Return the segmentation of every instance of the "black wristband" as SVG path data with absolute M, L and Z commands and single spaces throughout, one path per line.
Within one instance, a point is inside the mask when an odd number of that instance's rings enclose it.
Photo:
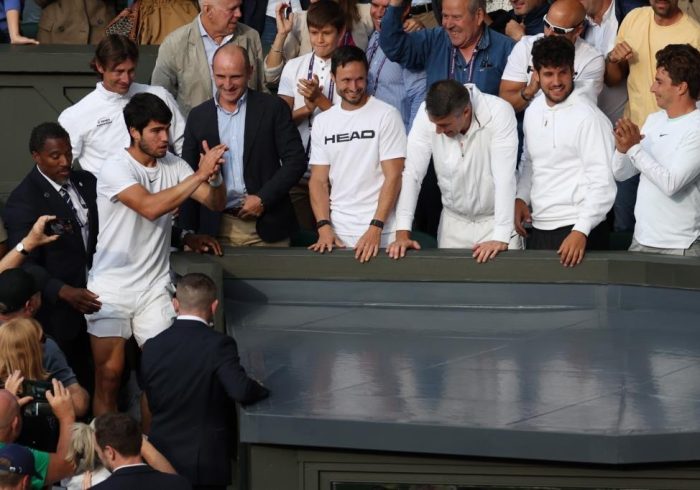
M 380 220 L 376 219 L 372 219 L 370 222 L 370 226 L 374 226 L 379 228 L 382 229 L 384 228 L 384 222 Z
M 327 225 L 330 226 L 332 225 L 331 221 L 327 219 L 321 219 L 323 220 L 319 220 L 316 224 L 316 229 L 320 229 L 322 227 Z

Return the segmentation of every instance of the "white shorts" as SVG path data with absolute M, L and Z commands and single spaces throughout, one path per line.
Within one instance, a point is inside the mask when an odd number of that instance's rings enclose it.
M 438 230 L 438 248 L 472 249 L 478 243 L 486 241 L 493 240 L 494 218 L 490 217 L 481 220 L 473 221 L 444 208 L 441 215 Z M 509 242 L 508 249 L 513 250 L 524 249 L 524 244 L 523 240 L 513 228 Z
M 171 293 L 166 286 L 156 287 L 150 290 L 137 292 L 101 287 L 95 284 L 88 284 L 88 289 L 98 295 L 102 305 L 100 311 L 86 316 L 88 333 L 96 337 L 119 337 L 127 339 L 133 335 L 139 346 L 143 345 L 146 341 L 171 326 L 176 316 L 171 299 Z

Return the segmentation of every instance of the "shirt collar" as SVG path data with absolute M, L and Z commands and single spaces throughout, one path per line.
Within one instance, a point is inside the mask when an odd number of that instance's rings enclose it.
M 209 323 L 204 319 L 200 317 L 193 315 L 178 315 L 176 320 L 182 320 L 197 321 L 209 326 Z
M 38 165 L 36 167 L 39 172 L 50 184 L 57 192 L 60 192 L 62 185 L 57 183 L 47 176 L 42 172 Z M 65 183 L 70 185 L 70 177 Z
M 247 87 L 243 95 L 238 99 L 236 107 L 236 111 L 231 112 L 222 107 L 219 102 L 219 94 L 217 90 L 214 98 L 214 102 L 217 108 L 218 109 L 228 114 L 237 114 L 240 110 L 246 103 L 247 101 L 248 90 Z
M 96 90 L 101 96 L 109 101 L 115 101 L 124 99 L 129 100 L 133 96 L 132 91 L 134 87 L 133 82 L 126 94 L 119 94 L 115 92 L 112 92 L 106 89 L 101 81 L 96 84 Z
M 215 43 L 214 39 L 208 34 L 203 25 L 201 21 L 201 12 L 197 17 L 197 22 L 199 29 L 201 37 L 205 37 L 211 39 Z M 237 25 L 235 31 L 228 35 L 224 36 L 220 45 L 228 43 L 234 36 L 237 29 Z
M 133 467 L 143 466 L 147 466 L 146 463 L 141 462 L 143 463 L 139 463 L 129 464 L 123 465 L 113 469 L 112 472 L 113 473 L 121 469 Z
M 612 0 L 608 8 L 605 12 L 601 20 L 601 24 L 596 24 L 590 16 L 586 15 L 586 20 L 589 25 L 599 27 L 604 24 L 605 24 L 608 19 L 614 14 L 616 0 Z

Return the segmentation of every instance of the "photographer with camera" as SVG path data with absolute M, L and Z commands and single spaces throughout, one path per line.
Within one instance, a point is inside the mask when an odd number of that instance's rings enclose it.
M 34 249 L 52 242 L 58 239 L 59 235 L 45 235 L 45 229 L 48 222 L 56 218 L 54 215 L 44 215 L 39 217 L 25 237 L 20 241 L 21 245 L 18 250 L 17 246 L 8 251 L 0 260 L 0 272 L 13 268 L 19 267 L 25 261 L 27 254 L 31 253 Z
M 10 269 L 0 273 L 0 332 L 6 323 L 16 319 L 31 319 L 40 308 L 42 303 L 40 291 L 33 277 L 26 271 L 22 269 Z M 86 414 L 89 406 L 89 396 L 86 390 L 79 384 L 75 374 L 69 365 L 62 351 L 53 339 L 44 335 L 41 339 L 41 366 L 51 377 L 59 380 L 71 394 L 77 416 L 82 416 Z M 13 372 L 11 368 L 6 376 Z
M 6 203 L 3 216 L 9 237 L 9 245 L 27 256 L 24 266 L 41 284 L 44 304 L 36 316 L 46 332 L 55 339 L 83 385 L 91 386 L 90 350 L 84 314 L 97 312 L 102 306 L 97 296 L 86 288 L 87 271 L 91 265 L 97 237 L 98 227 L 95 186 L 97 181 L 90 172 L 71 170 L 72 152 L 70 139 L 66 130 L 57 123 L 47 122 L 37 126 L 32 130 L 29 143 L 31 156 L 36 165 L 12 192 Z M 23 240 L 39 217 L 46 214 L 56 215 L 56 220 L 48 223 L 47 232 L 61 235 L 58 240 L 30 252 L 25 249 Z
M 43 334 L 41 327 L 35 320 L 28 318 L 18 318 L 5 323 L 0 329 L 0 378 L 10 389 L 19 386 L 17 390 L 22 397 L 23 427 L 16 442 L 44 451 L 52 451 L 56 449 L 59 432 L 59 426 L 46 397 L 47 391 L 51 389 L 51 375 L 42 367 L 42 341 Z
M 46 399 L 59 424 L 60 432 L 56 452 L 49 453 L 29 448 L 33 456 L 36 475 L 32 476 L 30 488 L 39 489 L 51 483 L 72 475 L 74 470 L 73 465 L 66 461 L 66 453 L 70 443 L 72 423 L 76 420 L 70 393 L 60 382 L 54 379 L 52 383 L 52 390 L 46 392 Z M 12 375 L 6 382 L 6 389 L 0 389 L 0 447 L 15 442 L 22 430 L 22 420 L 20 402 L 24 404 L 30 402 L 31 398 L 26 397 L 18 400 L 16 394 L 21 384 L 20 377 Z

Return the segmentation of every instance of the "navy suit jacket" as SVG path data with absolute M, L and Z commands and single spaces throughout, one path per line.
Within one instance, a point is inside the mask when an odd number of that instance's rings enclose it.
M 100 490 L 191 490 L 192 486 L 183 476 L 168 474 L 159 472 L 146 465 L 141 466 L 132 466 L 118 469 L 104 481 L 90 488 Z
M 59 218 L 71 219 L 75 233 L 62 236 L 58 240 L 33 251 L 24 266 L 41 283 L 44 305 L 37 315 L 46 332 L 58 340 L 59 344 L 72 340 L 85 325 L 83 315 L 58 298 L 58 292 L 64 284 L 79 288 L 86 287 L 86 270 L 91 266 L 98 233 L 98 218 L 96 200 L 96 179 L 90 172 L 71 170 L 71 182 L 87 206 L 88 214 L 88 242 L 86 248 L 74 214 L 66 202 L 35 166 L 12 192 L 7 200 L 3 215 L 9 238 L 9 245 L 13 246 L 25 237 L 40 215 L 55 215 Z
M 268 396 L 268 390 L 247 375 L 240 363 L 235 340 L 195 320 L 176 320 L 173 325 L 144 344 L 141 363 L 141 381 L 153 416 L 149 439 L 165 456 L 180 474 L 186 477 L 195 485 L 225 485 L 230 483 L 232 450 L 236 442 L 234 400 L 247 405 Z
M 292 120 L 288 105 L 278 97 L 248 89 L 243 148 L 244 181 L 248 194 L 258 195 L 264 202 L 264 212 L 256 222 L 256 230 L 261 239 L 267 242 L 279 241 L 287 238 L 296 230 L 297 224 L 289 193 L 290 189 L 299 182 L 307 167 L 306 155 L 297 129 Z M 217 118 L 217 109 L 213 98 L 192 109 L 187 120 L 183 145 L 182 158 L 188 162 L 193 169 L 197 170 L 203 141 L 212 147 L 220 143 Z M 209 210 L 189 198 L 182 206 L 179 218 L 180 227 L 202 233 L 218 236 L 222 213 Z

